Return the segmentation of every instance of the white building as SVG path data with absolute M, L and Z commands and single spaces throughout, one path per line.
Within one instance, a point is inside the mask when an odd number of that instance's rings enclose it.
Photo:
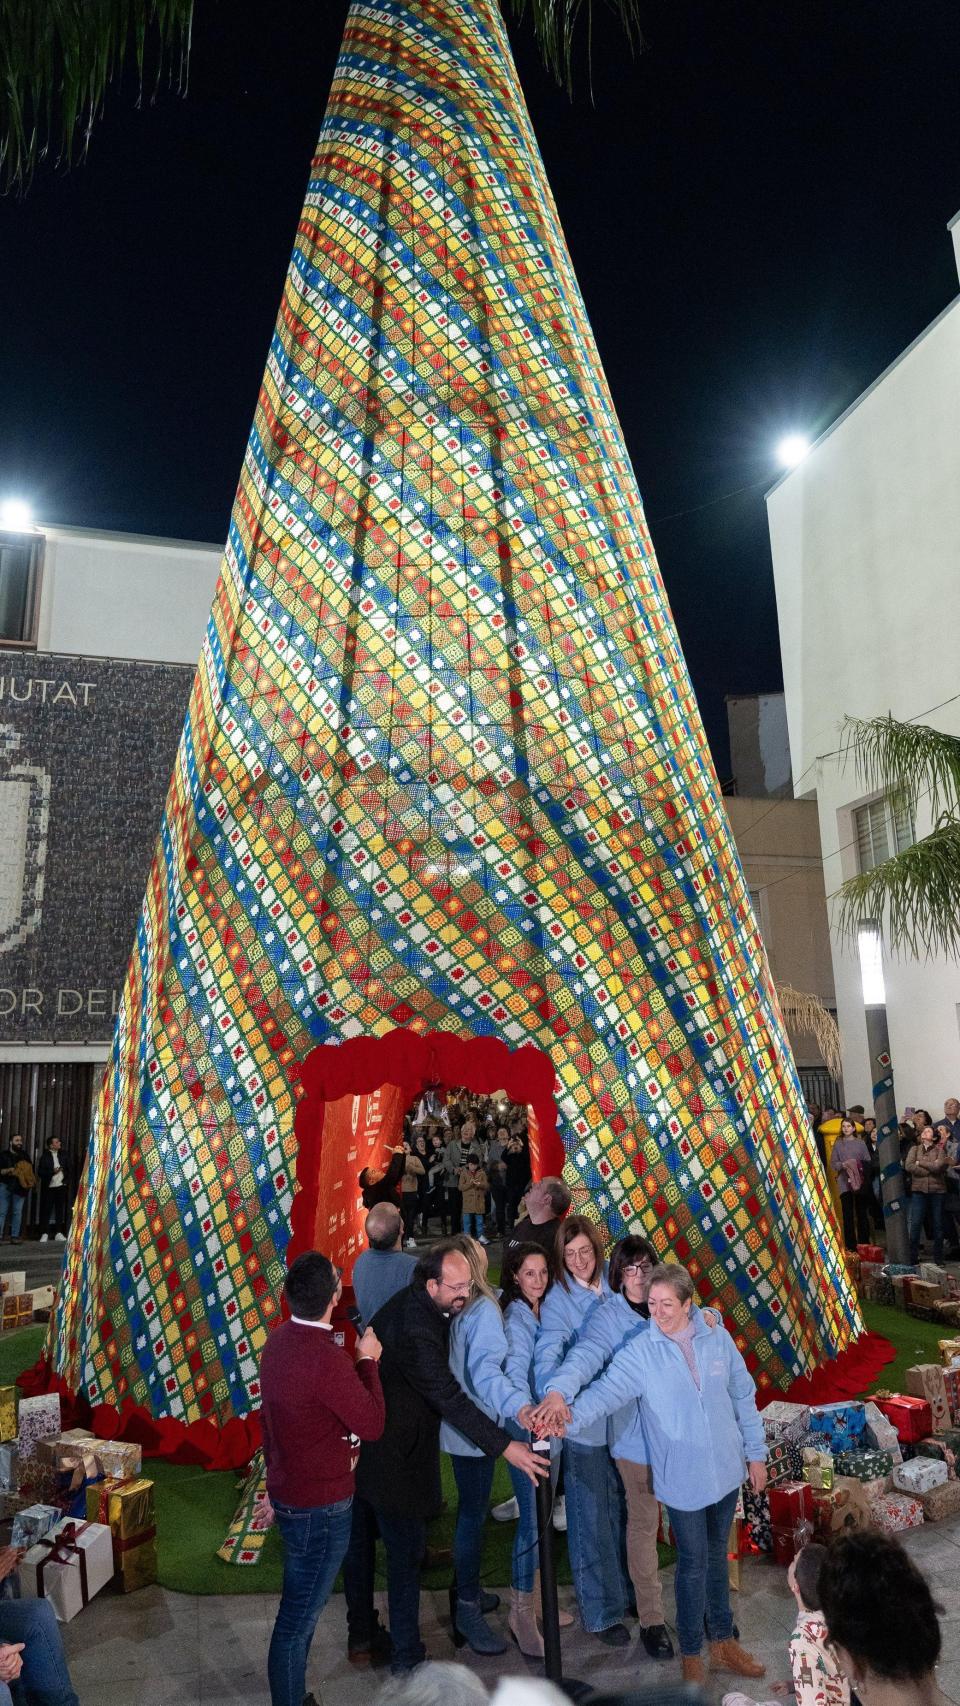
M 828 902 L 845 878 L 874 864 L 932 826 L 922 801 L 916 824 L 894 823 L 887 807 L 862 792 L 852 765 L 844 766 L 838 752 L 842 718 L 883 715 L 929 723 L 960 737 L 960 303 L 958 296 L 817 442 L 804 460 L 767 494 L 795 795 L 817 798 Z M 914 1104 L 937 1112 L 946 1096 L 960 1093 L 960 964 L 941 957 L 922 962 L 896 957 L 883 948 L 882 966 L 898 1107 Z M 831 907 L 832 952 L 847 1101 L 870 1103 L 872 1074 L 866 1039 L 864 979 L 858 947 L 840 939 Z M 960 268 L 960 215 L 951 224 Z
M 111 1048 L 113 1018 L 134 933 L 172 765 L 215 586 L 221 553 L 219 547 L 58 527 L 0 530 L 0 1139 L 20 1130 L 34 1153 L 49 1135 L 60 1135 L 72 1171 L 86 1138 L 92 1093 Z

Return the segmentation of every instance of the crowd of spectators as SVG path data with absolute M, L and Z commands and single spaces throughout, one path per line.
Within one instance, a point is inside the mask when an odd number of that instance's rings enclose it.
M 910 1257 L 916 1263 L 925 1236 L 929 1241 L 933 1260 L 960 1259 L 960 1100 L 947 1098 L 941 1118 L 935 1119 L 927 1108 L 907 1108 L 899 1125 L 900 1157 L 909 1204 Z M 879 1233 L 884 1226 L 877 1121 L 858 1105 L 843 1110 L 813 1105 L 808 1112 L 820 1157 L 835 1179 L 840 1196 L 844 1240 L 847 1250 L 872 1241 L 871 1229 Z

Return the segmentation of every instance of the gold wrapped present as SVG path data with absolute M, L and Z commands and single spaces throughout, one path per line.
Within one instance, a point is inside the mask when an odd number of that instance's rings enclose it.
M 960 1358 L 960 1339 L 954 1338 L 940 1338 L 938 1342 L 941 1364 L 946 1367 L 950 1366 L 955 1358 Z
M 87 1487 L 87 1521 L 93 1523 L 107 1522 L 112 1533 L 117 1585 L 124 1594 L 155 1583 L 157 1574 L 156 1533 L 154 1517 L 154 1483 L 146 1478 L 129 1481 L 112 1479 Z
M 0 1439 L 5 1441 L 15 1439 L 17 1433 L 16 1410 L 16 1387 L 12 1385 L 0 1387 Z
M 127 1480 L 140 1478 L 142 1470 L 142 1445 L 130 1442 L 98 1440 L 95 1449 L 104 1476 L 108 1479 Z

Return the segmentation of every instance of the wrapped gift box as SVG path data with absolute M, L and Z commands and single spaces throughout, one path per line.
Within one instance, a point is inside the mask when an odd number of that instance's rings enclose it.
M 25 1597 L 44 1597 L 49 1600 L 59 1621 L 68 1622 L 114 1577 L 112 1536 L 106 1525 L 67 1521 L 60 1524 L 26 1553 L 20 1568 L 21 1589 Z
M 885 1265 L 885 1270 L 891 1277 L 914 1276 L 919 1276 L 919 1268 L 917 1264 L 899 1264 L 888 1262 Z
M 893 1282 L 889 1274 L 882 1272 L 873 1283 L 873 1294 L 875 1301 L 889 1307 L 895 1306 L 895 1296 Z
M 744 1490 L 744 1505 L 746 1537 L 750 1545 L 761 1553 L 771 1553 L 773 1549 L 773 1539 L 768 1496 L 767 1492 L 757 1493 L 747 1486 Z
M 917 1442 L 915 1449 L 915 1456 L 937 1459 L 944 1462 L 947 1466 L 949 1479 L 956 1478 L 956 1454 L 943 1437 L 925 1439 Z
M 31 1293 L 7 1293 L 2 1296 L 2 1312 L 0 1312 L 0 1331 L 12 1331 L 30 1325 L 33 1319 L 33 1301 Z
M 894 1490 L 914 1495 L 928 1491 L 948 1481 L 947 1465 L 942 1460 L 923 1457 L 914 1457 L 911 1461 L 896 1466 L 892 1476 Z
M 923 1508 L 925 1520 L 934 1521 L 960 1513 L 960 1480 L 950 1480 L 937 1487 L 921 1493 L 917 1496 Z
M 947 1277 L 946 1269 L 938 1264 L 922 1262 L 918 1264 L 918 1277 L 922 1282 L 935 1284 L 943 1291 Z
M 0 1443 L 0 1489 L 7 1491 L 16 1490 L 17 1486 L 17 1444 L 15 1440 L 6 1440 Z
M 35 1504 L 20 1509 L 14 1519 L 11 1542 L 15 1548 L 28 1547 L 46 1536 L 54 1526 L 62 1521 L 62 1514 L 58 1507 Z
M 798 1441 L 808 1430 L 809 1407 L 775 1399 L 760 1412 L 766 1439 L 768 1443 L 784 1441 Z
M 855 1252 L 845 1251 L 845 1261 L 848 1274 L 851 1280 L 856 1284 L 860 1281 L 860 1258 Z
M 916 1278 L 909 1281 L 909 1299 L 910 1303 L 931 1308 L 938 1301 L 943 1300 L 943 1290 L 942 1285 L 939 1281 L 935 1283 L 921 1278 Z
M 896 1394 L 883 1398 L 877 1395 L 874 1400 L 877 1407 L 895 1427 L 900 1441 L 913 1443 L 931 1434 L 933 1430 L 931 1407 L 927 1400 L 904 1394 Z
M 885 1261 L 885 1252 L 881 1246 L 870 1244 L 858 1244 L 855 1249 L 862 1263 L 873 1263 L 882 1265 Z
M 130 1481 L 110 1480 L 87 1488 L 87 1517 L 90 1522 L 107 1523 L 112 1535 L 115 1567 L 118 1584 L 123 1592 L 130 1592 L 155 1582 L 157 1572 L 156 1533 L 154 1514 L 154 1483 L 147 1478 Z
M 786 1480 L 797 1480 L 801 1478 L 801 1451 L 799 1445 L 792 1441 L 779 1441 L 768 1445 L 767 1470 L 768 1485 L 777 1485 Z
M 859 1481 L 837 1475 L 832 1489 L 815 1495 L 814 1502 L 814 1522 L 818 1535 L 825 1537 L 870 1526 L 870 1503 L 863 1486 Z
M 835 1471 L 837 1475 L 865 1482 L 885 1477 L 890 1474 L 893 1467 L 893 1456 L 887 1451 L 872 1449 L 864 1449 L 859 1451 L 837 1454 L 834 1460 Z
M 944 1387 L 952 1421 L 955 1425 L 960 1426 L 960 1368 L 948 1368 L 944 1370 Z
M 26 1501 L 15 1489 L 0 1489 L 0 1520 L 9 1520 L 15 1517 L 17 1513 L 25 1507 Z
M 22 1464 L 33 1456 L 38 1440 L 54 1438 L 61 1433 L 60 1397 L 55 1392 L 22 1399 L 20 1403 L 18 1421 L 18 1438 L 19 1458 Z
M 38 1309 L 52 1309 L 54 1303 L 55 1289 L 52 1285 L 33 1287 L 33 1306 L 35 1314 Z
M 960 1358 L 960 1339 L 953 1337 L 938 1339 L 938 1345 L 941 1364 L 944 1368 L 949 1367 L 955 1358 Z
M 953 1452 L 955 1456 L 960 1456 L 960 1429 L 951 1427 L 944 1430 L 942 1434 L 938 1436 L 938 1443 L 941 1443 Z
M 104 1477 L 108 1479 L 135 1479 L 141 1476 L 142 1468 L 142 1445 L 130 1442 L 98 1440 L 95 1449 Z
M 829 1490 L 834 1484 L 834 1459 L 830 1452 L 809 1447 L 805 1447 L 802 1452 L 803 1465 L 801 1478 L 813 1488 Z
M 12 1271 L 0 1274 L 0 1296 L 22 1293 L 26 1291 L 26 1271 Z
M 801 1549 L 814 1538 L 813 1524 L 809 1521 L 803 1521 L 797 1524 L 781 1527 L 776 1525 L 772 1526 L 772 1549 L 775 1562 L 787 1568 Z
M 94 1436 L 85 1429 L 72 1429 L 49 1440 L 38 1441 L 32 1462 L 49 1468 L 53 1477 L 53 1493 L 49 1502 L 58 1502 L 65 1515 L 85 1519 L 87 1512 L 86 1489 L 88 1485 L 102 1481 L 103 1473 L 95 1448 L 97 1443 Z
M 907 1368 L 905 1382 L 907 1393 L 919 1398 L 925 1398 L 930 1405 L 933 1427 L 928 1432 L 938 1433 L 951 1424 L 951 1418 L 942 1365 L 938 1363 L 928 1363 Z
M 826 1435 L 831 1441 L 840 1438 L 856 1438 L 862 1435 L 866 1424 L 865 1407 L 862 1401 L 848 1401 L 815 1406 L 810 1410 L 810 1432 Z
M 15 1386 L 0 1387 L 0 1437 L 5 1441 L 12 1440 L 16 1437 L 17 1429 L 16 1419 L 17 1401 L 17 1390 Z
M 805 1481 L 783 1482 L 778 1487 L 768 1488 L 768 1494 L 771 1522 L 774 1528 L 794 1528 L 798 1522 L 813 1520 L 813 1490 Z
M 901 1309 L 906 1309 L 909 1299 L 909 1287 L 911 1283 L 911 1277 L 903 1274 L 895 1274 L 890 1276 L 894 1295 L 895 1306 Z
M 899 1532 L 922 1526 L 924 1518 L 923 1506 L 918 1499 L 899 1492 L 889 1492 L 872 1502 L 870 1507 L 871 1525 L 888 1532 Z
M 866 1427 L 865 1425 L 863 1444 L 865 1449 L 877 1449 L 889 1452 L 895 1462 L 902 1461 L 902 1452 L 896 1429 L 893 1424 L 883 1413 L 874 1402 L 868 1400 L 865 1404 Z

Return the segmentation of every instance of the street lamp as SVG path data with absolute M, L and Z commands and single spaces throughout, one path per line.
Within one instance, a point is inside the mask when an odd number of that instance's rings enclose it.
M 31 507 L 26 500 L 16 497 L 9 497 L 0 501 L 0 528 L 10 531 L 19 532 L 29 531 L 33 526 L 33 515 Z
M 786 468 L 793 468 L 805 459 L 811 448 L 809 440 L 800 434 L 791 434 L 783 438 L 778 444 L 776 453 L 779 463 Z

